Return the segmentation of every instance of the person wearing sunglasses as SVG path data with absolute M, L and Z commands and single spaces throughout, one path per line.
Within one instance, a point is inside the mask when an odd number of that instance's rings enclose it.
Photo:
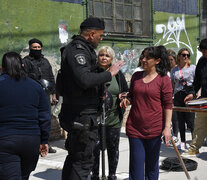
M 192 84 L 194 79 L 196 66 L 192 64 L 191 63 L 190 56 L 190 52 L 187 48 L 183 48 L 178 51 L 177 58 L 177 65 L 171 72 L 171 78 L 172 84 L 174 91 L 174 105 L 177 106 L 181 107 L 185 107 L 185 103 L 184 100 L 187 95 L 192 93 L 193 89 Z M 179 129 L 181 140 L 181 142 L 179 146 L 178 144 L 178 149 L 185 151 L 186 149 L 186 135 L 185 137 L 186 127 L 185 125 L 186 123 L 188 128 L 191 132 L 192 133 L 194 129 L 194 125 L 195 113 L 187 112 L 177 112 L 177 116 Z
M 207 83 L 206 78 L 207 80 L 207 38 L 206 38 L 202 40 L 201 39 L 198 50 L 200 50 L 202 52 L 202 56 L 199 60 L 197 64 L 195 72 L 195 76 L 193 84 L 194 90 L 196 92 L 189 94 L 185 99 L 186 104 L 188 101 L 193 99 L 198 93 L 201 88 L 201 98 L 206 98 L 207 96 Z M 207 117 L 207 114 L 202 112 L 198 112 L 196 113 L 195 124 L 195 128 L 193 134 L 193 139 L 190 144 L 190 146 L 187 153 L 189 155 L 195 155 L 199 153 L 199 150 L 202 145 L 204 140 L 207 135 L 207 125 L 206 121 Z

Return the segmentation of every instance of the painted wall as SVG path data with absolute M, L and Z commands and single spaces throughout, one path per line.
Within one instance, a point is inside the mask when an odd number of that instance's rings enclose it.
M 0 19 L 0 59 L 4 53 L 10 50 L 20 52 L 24 56 L 28 54 L 28 40 L 34 37 L 39 38 L 43 43 L 43 53 L 50 61 L 56 71 L 60 62 L 60 47 L 70 41 L 72 36 L 78 33 L 80 24 L 85 17 L 86 6 L 82 5 L 81 0 L 11 0 L 0 0 L 0 10 L 1 14 Z M 185 46 L 191 50 L 192 58 L 192 62 L 195 63 L 196 55 L 197 55 L 196 48 L 198 43 L 197 39 L 199 36 L 199 17 L 197 16 L 198 12 L 198 0 L 154 0 L 153 27 L 153 36 L 154 38 L 152 44 L 159 45 L 161 44 L 176 51 Z M 143 41 L 139 43 L 133 43 L 125 41 L 107 41 L 102 42 L 99 46 L 104 45 L 109 45 L 113 47 L 116 53 L 116 59 L 124 59 L 126 63 L 122 70 L 129 79 L 137 66 L 140 53 L 146 47 L 150 45 L 148 41 Z
M 197 49 L 199 34 L 199 27 L 198 4 L 198 0 L 191 0 L 187 1 L 183 0 L 173 0 L 175 1 L 167 0 L 155 0 L 154 3 L 155 8 L 154 21 L 154 38 L 155 36 L 154 43 L 156 45 L 164 45 L 168 48 L 175 50 L 176 52 L 180 49 L 185 47 L 189 49 L 191 53 L 191 59 L 192 63 L 196 64 Z
M 1 14 L 0 19 L 0 58 L 6 51 L 15 51 L 20 52 L 24 55 L 28 54 L 28 40 L 34 37 L 40 39 L 43 43 L 43 53 L 48 57 L 52 57 L 53 61 L 59 59 L 59 48 L 69 41 L 72 35 L 78 33 L 80 24 L 84 18 L 84 10 L 82 6 L 79 1 L 72 1 L 64 0 L 66 1 L 56 0 L 57 1 L 48 0 L 0 0 L 0 10 Z

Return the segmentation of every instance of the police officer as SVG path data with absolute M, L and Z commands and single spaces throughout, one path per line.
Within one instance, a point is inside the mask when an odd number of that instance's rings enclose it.
M 91 171 L 94 162 L 93 151 L 95 147 L 97 136 L 97 127 L 98 129 L 97 117 L 100 105 L 100 96 L 102 95 L 100 86 L 109 81 L 111 81 L 112 76 L 116 75 L 125 62 L 119 60 L 106 71 L 98 68 L 96 54 L 94 50 L 102 39 L 102 36 L 105 28 L 104 21 L 98 18 L 89 17 L 83 21 L 80 26 L 80 35 L 74 36 L 72 41 L 66 47 L 62 49 L 62 57 L 61 68 L 63 91 L 62 90 L 63 102 L 59 116 L 61 125 L 68 133 L 68 137 L 66 140 L 65 146 L 68 151 L 68 154 L 65 160 L 62 175 L 62 180 L 86 180 Z
M 52 93 L 52 104 L 56 104 L 57 102 L 55 88 L 55 83 L 54 76 L 52 70 L 52 68 L 48 60 L 49 59 L 46 59 L 42 53 L 42 49 L 43 45 L 41 41 L 38 39 L 34 38 L 30 40 L 29 41 L 29 48 L 30 52 L 29 55 L 25 56 L 23 59 L 24 68 L 29 76 L 31 78 L 37 81 L 41 84 L 45 91 L 50 105 L 50 96 Z M 56 150 L 54 149 L 49 145 L 49 153 L 56 153 Z

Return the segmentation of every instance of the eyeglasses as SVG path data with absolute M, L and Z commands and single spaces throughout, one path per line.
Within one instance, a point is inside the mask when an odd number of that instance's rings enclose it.
M 190 54 L 180 54 L 184 57 L 188 56 L 186 57 L 190 58 Z

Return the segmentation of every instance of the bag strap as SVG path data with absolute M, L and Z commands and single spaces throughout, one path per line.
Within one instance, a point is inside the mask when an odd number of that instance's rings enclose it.
M 188 83 L 185 81 L 183 81 L 183 74 L 182 73 L 181 66 L 179 66 L 180 78 L 183 82 L 183 85 L 186 85 Z

